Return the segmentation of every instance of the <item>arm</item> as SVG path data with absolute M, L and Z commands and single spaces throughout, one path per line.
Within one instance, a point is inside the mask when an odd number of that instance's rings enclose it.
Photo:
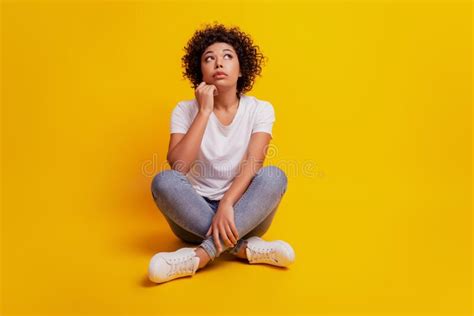
M 206 84 L 203 80 L 197 87 L 195 91 L 195 95 L 198 105 L 199 110 L 193 121 L 187 130 L 186 134 L 180 133 L 172 133 L 170 137 L 169 149 L 168 150 L 167 159 L 172 169 L 179 171 L 186 174 L 197 157 L 205 130 L 210 116 L 213 111 L 214 105 L 214 95 L 217 95 L 218 91 L 216 86 Z
M 191 165 L 197 157 L 210 114 L 211 112 L 199 111 L 186 134 L 176 133 L 171 134 L 168 152 L 167 159 L 172 169 L 179 171 L 185 174 L 189 171 Z
M 238 201 L 245 191 L 253 178 L 261 167 L 262 167 L 271 138 L 270 134 L 263 132 L 257 132 L 252 134 L 246 155 L 244 157 L 239 166 L 239 174 L 234 179 L 232 184 L 222 198 L 221 203 L 233 206 Z

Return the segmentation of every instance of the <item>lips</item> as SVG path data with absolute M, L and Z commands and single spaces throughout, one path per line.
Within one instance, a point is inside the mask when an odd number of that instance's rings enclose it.
M 219 72 L 217 72 L 212 76 L 214 77 L 218 77 L 227 76 L 227 74 L 223 72 L 217 71 Z

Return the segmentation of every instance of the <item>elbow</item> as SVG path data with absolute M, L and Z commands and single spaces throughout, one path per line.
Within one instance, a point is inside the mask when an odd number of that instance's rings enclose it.
M 188 173 L 189 169 L 189 168 L 178 167 L 173 165 L 171 168 L 173 170 L 179 171 L 180 172 L 184 175 L 186 175 Z
M 167 161 L 171 168 L 172 169 L 180 172 L 184 174 L 186 174 L 189 172 L 191 165 L 190 167 L 190 163 L 180 159 L 175 159 L 177 158 L 173 157 L 172 152 L 169 152 L 167 155 Z
M 184 175 L 188 173 L 190 169 L 189 165 L 188 165 L 183 161 L 179 160 L 175 161 L 172 161 L 168 159 L 168 162 L 171 167 L 172 170 L 175 170 L 180 172 L 184 174 Z

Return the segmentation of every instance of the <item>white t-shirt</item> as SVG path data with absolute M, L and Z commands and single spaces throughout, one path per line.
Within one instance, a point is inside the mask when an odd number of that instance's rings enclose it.
M 231 185 L 233 180 L 239 171 L 239 165 L 247 150 L 251 134 L 257 132 L 265 132 L 272 135 L 272 127 L 275 120 L 275 114 L 272 104 L 267 101 L 260 100 L 253 96 L 241 95 L 238 108 L 232 122 L 228 125 L 223 125 L 212 111 L 209 119 L 203 137 L 198 155 L 186 176 L 198 194 L 212 200 L 220 200 Z M 170 133 L 186 133 L 197 115 L 199 108 L 196 98 L 192 100 L 179 101 L 173 110 L 171 116 Z

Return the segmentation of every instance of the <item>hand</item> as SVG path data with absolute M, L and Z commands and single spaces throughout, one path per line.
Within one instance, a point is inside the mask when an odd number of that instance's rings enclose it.
M 196 99 L 199 105 L 199 111 L 201 111 L 209 114 L 212 113 L 214 106 L 214 96 L 218 94 L 218 91 L 216 86 L 211 84 L 207 84 L 203 81 L 196 87 L 195 94 Z
M 238 232 L 235 226 L 234 219 L 234 209 L 232 205 L 221 202 L 216 213 L 213 218 L 211 225 L 207 233 L 206 232 L 206 237 L 212 234 L 219 253 L 222 251 L 219 236 L 221 236 L 223 240 L 228 247 L 233 247 L 236 245 L 239 238 Z

